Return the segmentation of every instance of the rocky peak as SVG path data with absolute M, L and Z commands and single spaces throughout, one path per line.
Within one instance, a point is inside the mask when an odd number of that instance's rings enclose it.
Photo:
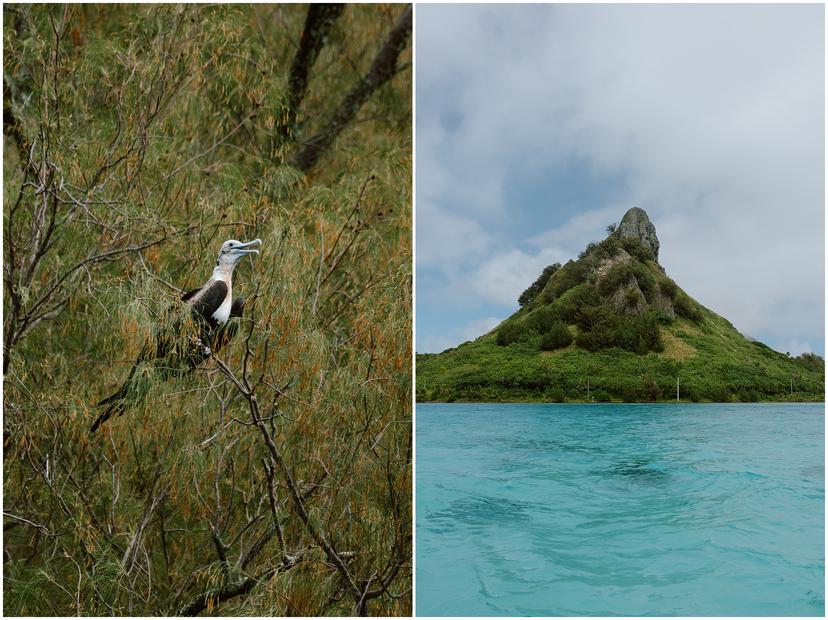
M 620 238 L 629 237 L 634 238 L 651 248 L 656 261 L 658 263 L 658 254 L 660 246 L 657 236 L 655 227 L 644 210 L 637 207 L 633 207 L 626 212 L 614 233 L 616 237 Z

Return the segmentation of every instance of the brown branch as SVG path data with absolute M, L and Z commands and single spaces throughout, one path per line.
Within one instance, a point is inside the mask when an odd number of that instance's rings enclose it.
M 374 92 L 391 79 L 397 73 L 397 58 L 405 47 L 411 33 L 412 21 L 412 7 L 408 5 L 398 19 L 382 47 L 375 57 L 371 67 L 346 96 L 320 131 L 306 141 L 301 149 L 296 153 L 291 162 L 294 167 L 304 172 L 308 172 L 315 165 L 322 154 L 333 142 L 341 132 L 355 117 L 360 108 Z
M 283 140 L 289 139 L 294 128 L 299 108 L 306 94 L 310 71 L 323 47 L 335 23 L 342 13 L 346 4 L 314 4 L 309 5 L 301 39 L 292 64 L 288 84 L 289 89 L 284 119 L 277 127 L 277 136 Z
M 281 453 L 275 443 L 260 414 L 258 402 L 256 395 L 242 384 L 221 360 L 216 359 L 217 364 L 222 371 L 236 386 L 248 402 L 251 415 L 259 430 L 271 456 L 272 462 L 279 468 L 284 482 L 288 489 L 295 510 L 306 530 L 323 551 L 329 560 L 340 574 L 355 600 L 359 600 L 362 596 L 363 592 L 356 584 L 351 574 L 343 560 L 311 517 L 307 510 L 303 497 L 294 479 L 291 471 L 285 462 Z
M 209 608 L 212 608 L 221 603 L 231 599 L 248 593 L 258 584 L 268 580 L 278 573 L 284 572 L 299 564 L 302 556 L 283 561 L 278 565 L 265 571 L 257 577 L 250 576 L 235 583 L 199 594 L 177 612 L 178 616 L 194 616 Z

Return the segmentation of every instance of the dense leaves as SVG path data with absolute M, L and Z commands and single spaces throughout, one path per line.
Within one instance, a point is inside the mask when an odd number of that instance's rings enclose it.
M 619 242 L 622 248 L 629 254 L 639 261 L 643 262 L 652 261 L 655 259 L 651 248 L 637 239 L 630 237 L 622 237 Z
M 547 332 L 543 334 L 540 345 L 540 349 L 546 351 L 551 351 L 569 346 L 573 340 L 571 333 L 567 325 L 561 321 L 557 321 L 551 325 Z

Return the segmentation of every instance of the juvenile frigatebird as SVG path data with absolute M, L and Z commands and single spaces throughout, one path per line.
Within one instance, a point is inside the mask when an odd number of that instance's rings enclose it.
M 228 240 L 222 244 L 214 270 L 208 281 L 201 287 L 185 293 L 181 299 L 189 308 L 192 329 L 187 330 L 185 323 L 181 318 L 168 317 L 165 324 L 160 326 L 153 341 L 145 344 L 124 384 L 115 393 L 98 402 L 96 406 L 109 405 L 92 426 L 89 432 L 95 432 L 101 424 L 114 415 L 122 415 L 140 391 L 135 373 L 142 363 L 150 362 L 165 375 L 182 375 L 193 370 L 209 357 L 226 345 L 238 329 L 238 323 L 229 319 L 243 316 L 244 301 L 242 297 L 232 298 L 232 274 L 237 263 L 247 254 L 258 254 L 260 250 L 250 247 L 261 244 L 260 238 L 245 243 L 235 240 Z

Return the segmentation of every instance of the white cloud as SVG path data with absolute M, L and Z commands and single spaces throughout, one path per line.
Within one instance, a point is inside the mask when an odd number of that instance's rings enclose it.
M 796 340 L 792 340 L 778 348 L 778 350 L 790 353 L 793 358 L 804 353 L 809 353 L 813 352 L 809 342 L 800 342 Z
M 454 347 L 464 342 L 473 340 L 489 332 L 502 322 L 503 318 L 489 317 L 485 317 L 472 320 L 461 328 L 451 330 L 448 335 L 444 335 L 428 334 L 422 337 L 418 336 L 417 353 L 438 353 L 450 348 Z
M 473 261 L 480 258 L 491 244 L 491 236 L 477 223 L 469 218 L 454 214 L 424 199 L 418 202 L 417 229 L 417 258 L 418 266 L 427 267 L 433 265 L 439 265 L 447 269 L 461 262 Z
M 489 332 L 502 322 L 503 318 L 489 317 L 473 320 L 465 326 L 458 332 L 461 338 L 461 342 L 463 342 L 475 339 Z
M 464 281 L 469 285 L 465 290 L 470 291 L 476 298 L 489 303 L 516 308 L 518 297 L 538 276 L 545 266 L 558 262 L 565 262 L 568 258 L 566 252 L 554 248 L 543 250 L 536 254 L 528 254 L 519 250 L 511 250 L 487 259 Z

